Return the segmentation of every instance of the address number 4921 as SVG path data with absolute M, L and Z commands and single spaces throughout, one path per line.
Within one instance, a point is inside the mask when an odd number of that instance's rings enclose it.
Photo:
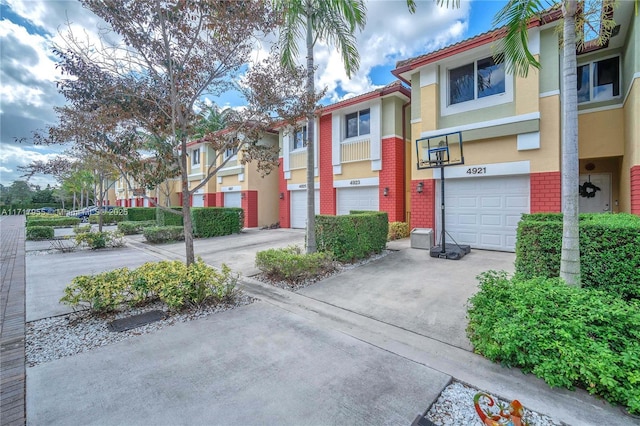
M 486 167 L 471 167 L 466 170 L 466 174 L 474 175 L 485 174 L 487 173 Z

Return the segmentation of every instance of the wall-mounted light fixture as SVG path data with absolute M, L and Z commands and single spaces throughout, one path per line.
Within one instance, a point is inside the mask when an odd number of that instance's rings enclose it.
M 281 199 L 284 199 L 284 194 L 282 191 L 279 195 L 280 200 Z
M 386 198 L 389 194 L 389 187 L 385 187 L 383 191 L 383 194 Z
M 244 199 L 246 198 L 246 193 L 242 192 L 241 194 L 241 198 Z
M 419 182 L 417 186 L 416 191 L 419 195 L 420 194 L 423 192 L 424 183 L 423 182 Z

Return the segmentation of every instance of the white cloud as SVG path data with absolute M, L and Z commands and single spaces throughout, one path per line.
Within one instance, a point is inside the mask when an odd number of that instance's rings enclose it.
M 17 169 L 20 166 L 25 166 L 35 161 L 41 161 L 45 162 L 59 156 L 62 149 L 61 147 L 49 147 L 47 152 L 40 152 L 32 147 L 17 145 L 11 145 L 3 144 L 0 154 L 0 181 L 3 185 L 7 185 L 16 180 L 25 180 L 22 176 L 25 173 Z M 39 185 L 56 184 L 55 180 L 51 176 L 37 175 L 30 178 L 30 183 Z

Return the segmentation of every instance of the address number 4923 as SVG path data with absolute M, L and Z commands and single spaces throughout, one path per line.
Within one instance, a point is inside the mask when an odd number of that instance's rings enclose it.
M 485 174 L 487 173 L 486 167 L 471 167 L 466 170 L 466 174 L 474 175 Z

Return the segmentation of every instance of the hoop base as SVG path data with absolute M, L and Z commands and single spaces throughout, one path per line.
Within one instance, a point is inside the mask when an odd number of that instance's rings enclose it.
M 470 253 L 471 249 L 469 245 L 445 244 L 445 248 L 444 253 L 440 245 L 432 247 L 430 250 L 430 257 L 453 260 L 458 260 L 465 256 L 466 254 Z

